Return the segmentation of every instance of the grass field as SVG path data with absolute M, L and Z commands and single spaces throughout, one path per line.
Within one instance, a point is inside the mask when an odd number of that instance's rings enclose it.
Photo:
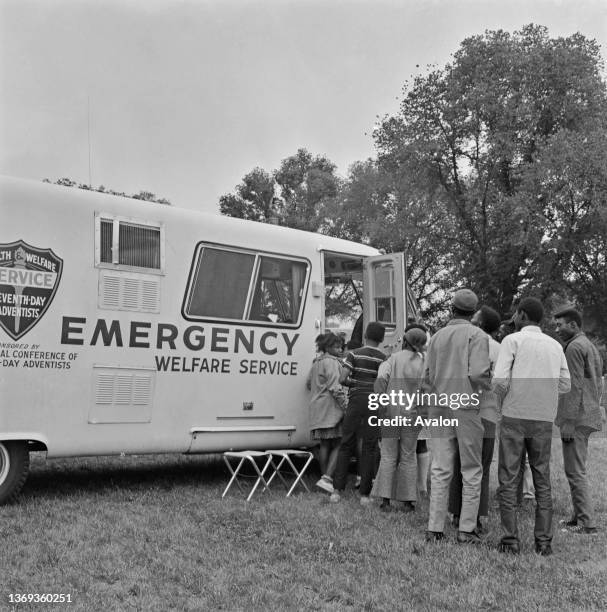
M 32 471 L 18 504 L 0 507 L 0 610 L 192 610 L 572 610 L 607 609 L 607 439 L 590 439 L 589 474 L 601 533 L 594 537 L 561 532 L 555 524 L 554 557 L 544 558 L 533 554 L 532 513 L 528 508 L 520 513 L 524 551 L 519 557 L 505 556 L 495 550 L 500 531 L 495 495 L 495 462 L 492 468 L 492 506 L 486 547 L 456 545 L 451 529 L 446 544 L 425 544 L 423 537 L 427 515 L 427 501 L 412 515 L 379 512 L 376 506 L 362 508 L 353 492 L 337 505 L 330 505 L 325 493 L 301 493 L 286 499 L 279 483 L 247 504 L 234 488 L 223 501 L 221 495 L 228 473 L 216 457 L 146 456 L 44 461 L 44 455 L 32 454 Z M 559 440 L 553 442 L 553 491 L 556 523 L 570 513 L 568 488 L 562 470 Z M 9 604 L 10 593 L 70 593 L 72 604 Z M 310 473 L 308 484 L 313 485 L 315 475 Z

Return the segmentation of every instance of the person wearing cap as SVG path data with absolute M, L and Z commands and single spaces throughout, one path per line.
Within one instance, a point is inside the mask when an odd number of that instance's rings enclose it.
M 597 348 L 587 337 L 582 330 L 582 318 L 579 312 L 572 308 L 567 308 L 555 313 L 556 332 L 565 344 L 565 354 L 571 378 L 571 391 L 560 398 L 555 424 L 560 428 L 564 469 L 570 487 L 573 510 L 572 518 L 563 522 L 564 526 L 572 531 L 588 534 L 595 534 L 597 530 L 594 518 L 593 506 L 587 480 L 586 467 L 588 448 L 588 439 L 591 433 L 602 430 L 602 417 L 600 407 L 600 401 L 602 382 L 602 360 Z
M 559 396 L 570 390 L 570 377 L 566 359 L 561 346 L 557 341 L 542 332 L 539 325 L 543 317 L 543 306 L 538 299 L 529 297 L 521 300 L 514 315 L 515 325 L 518 331 L 506 337 L 501 343 L 492 383 L 493 389 L 501 399 L 501 414 L 498 474 L 499 485 L 498 496 L 503 534 L 498 548 L 500 552 L 520 553 L 520 545 L 516 512 L 517 487 L 521 474 L 521 462 L 525 450 L 529 458 L 536 494 L 536 506 L 534 536 L 536 553 L 545 556 L 552 554 L 552 504 L 550 474 L 550 463 L 552 430 Z
M 489 478 L 495 443 L 497 418 L 498 414 L 497 397 L 494 393 L 488 391 L 480 395 L 480 415 L 484 430 L 484 436 L 482 442 L 482 476 L 479 508 L 477 522 L 477 529 L 479 533 L 483 531 L 481 517 L 487 517 L 489 506 Z M 498 332 L 500 324 L 500 318 L 496 310 L 484 305 L 473 316 L 471 322 L 487 334 L 489 345 L 489 355 L 492 372 L 496 362 L 500 347 L 499 343 L 494 339 Z M 459 453 L 456 450 L 454 475 L 450 488 L 448 511 L 453 515 L 453 525 L 458 528 L 462 497 L 462 483 Z
M 382 498 L 380 509 L 385 511 L 390 510 L 390 500 L 402 502 L 402 509 L 407 512 L 414 511 L 417 498 L 417 461 L 416 457 L 417 437 L 422 428 L 420 424 L 415 426 L 416 410 L 405 401 L 404 405 L 388 405 L 379 417 L 384 418 L 403 417 L 409 419 L 408 424 L 400 426 L 382 426 L 381 431 L 381 439 L 380 446 L 381 456 L 379 468 L 371 492 L 372 497 Z M 417 324 L 410 324 L 405 330 L 403 342 L 403 350 L 392 353 L 389 358 L 380 365 L 374 387 L 375 393 L 389 393 L 402 391 L 414 397 L 420 388 L 424 371 L 424 356 L 423 351 L 427 338 L 425 328 Z
M 472 397 L 490 386 L 491 372 L 488 337 L 481 329 L 471 324 L 471 319 L 478 306 L 478 298 L 470 289 L 461 289 L 454 294 L 451 305 L 453 318 L 431 338 L 427 351 L 425 374 L 425 392 L 439 396 L 469 398 L 468 402 L 461 402 L 456 409 L 440 405 L 438 401 L 427 407 L 428 417 L 453 419 L 458 425 L 439 425 L 430 427 L 430 449 L 432 454 L 430 506 L 426 541 L 443 540 L 450 484 L 454 471 L 454 458 L 457 447 L 460 456 L 462 481 L 462 499 L 457 542 L 462 543 L 482 543 L 476 530 L 482 477 L 482 443 L 484 430 L 479 411 L 479 401 L 472 401 Z

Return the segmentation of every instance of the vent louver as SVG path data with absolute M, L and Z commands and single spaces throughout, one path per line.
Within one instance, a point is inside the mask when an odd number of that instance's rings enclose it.
M 94 366 L 93 377 L 93 402 L 89 412 L 89 423 L 145 423 L 151 421 L 151 416 L 155 373 L 153 370 L 123 367 L 114 367 Z
M 160 278 L 147 276 L 141 274 L 116 272 L 101 270 L 100 274 L 99 289 L 99 308 L 103 309 L 158 313 L 160 312 Z

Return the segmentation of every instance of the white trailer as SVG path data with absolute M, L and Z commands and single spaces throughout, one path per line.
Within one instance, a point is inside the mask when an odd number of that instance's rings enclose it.
M 248 449 L 295 448 L 309 446 L 308 399 L 304 383 L 314 354 L 314 338 L 324 330 L 328 304 L 357 292 L 366 321 L 379 320 L 387 324 L 385 350 L 399 344 L 407 317 L 416 306 L 408 296 L 402 254 L 382 255 L 371 247 L 317 234 L 77 189 L 2 177 L 0 184 L 0 504 L 14 498 L 27 477 L 30 450 L 44 450 L 48 457 L 157 453 L 201 453 Z M 352 308 L 351 320 L 359 314 Z

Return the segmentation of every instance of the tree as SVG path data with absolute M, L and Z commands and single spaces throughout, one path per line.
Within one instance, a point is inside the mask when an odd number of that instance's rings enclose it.
M 157 197 L 154 193 L 147 191 L 141 191 L 135 194 L 129 196 L 124 193 L 106 189 L 104 185 L 95 188 L 87 184 L 81 183 L 80 184 L 69 178 L 65 177 L 57 180 L 54 183 L 61 186 L 74 187 L 89 191 L 94 191 L 122 197 L 128 197 L 145 201 L 168 205 L 172 205 L 168 199 Z M 54 182 L 47 178 L 46 178 L 42 181 L 51 184 Z
M 222 195 L 219 202 L 221 213 L 230 216 L 264 222 L 269 222 L 274 219 L 282 225 L 316 232 L 325 222 L 325 211 L 337 194 L 339 186 L 339 179 L 336 174 L 336 166 L 324 156 L 313 156 L 304 149 L 299 149 L 296 154 L 282 160 L 280 167 L 270 173 L 260 168 L 255 168 L 244 176 L 240 184 L 236 186 L 235 193 Z
M 431 194 L 420 190 L 409 182 L 402 184 L 395 184 L 392 177 L 379 166 L 376 160 L 369 159 L 364 162 L 357 162 L 351 166 L 349 173 L 328 215 L 332 221 L 326 232 L 338 237 L 365 243 L 388 252 L 404 252 L 409 284 L 419 303 L 424 320 L 434 322 L 444 310 L 450 276 L 449 263 L 442 244 L 432 237 L 431 229 L 440 213 L 436 208 L 429 212 L 426 205 Z
M 242 181 L 236 188 L 236 193 L 222 196 L 219 201 L 220 211 L 223 215 L 262 222 L 270 222 L 272 218 L 279 211 L 274 211 L 275 194 L 275 182 L 273 177 L 263 169 L 257 167 L 244 176 Z
M 461 282 L 475 289 L 483 301 L 506 313 L 523 290 L 534 288 L 545 292 L 552 279 L 542 278 L 541 271 L 546 269 L 540 260 L 545 255 L 547 203 L 526 176 L 534 172 L 541 151 L 545 151 L 553 139 L 576 134 L 589 134 L 603 123 L 607 108 L 604 82 L 601 77 L 602 62 L 597 44 L 578 34 L 565 38 L 550 39 L 545 27 L 530 25 L 511 35 L 500 30 L 465 39 L 450 64 L 415 78 L 407 89 L 398 114 L 382 119 L 374 134 L 380 168 L 393 177 L 393 185 L 414 184 L 433 197 L 425 200 L 428 219 L 436 211 L 434 222 L 426 225 L 430 239 L 438 241 L 449 255 L 449 268 Z M 395 187 L 394 192 L 400 207 L 405 205 Z
M 275 171 L 274 176 L 282 197 L 283 205 L 282 215 L 287 226 L 310 231 L 317 231 L 325 222 L 325 211 L 337 194 L 340 182 L 336 174 L 336 166 L 324 156 L 313 156 L 305 149 L 299 149 L 296 154 L 283 160 L 278 170 Z
M 604 146 L 607 141 L 607 128 L 587 134 L 560 132 L 539 152 L 535 166 L 525 179 L 531 183 L 527 190 L 537 192 L 545 220 L 545 231 L 541 247 L 542 255 L 536 264 L 540 268 L 534 273 L 542 282 L 543 296 L 558 302 L 575 302 L 584 310 L 590 327 L 607 342 L 607 151 Z

